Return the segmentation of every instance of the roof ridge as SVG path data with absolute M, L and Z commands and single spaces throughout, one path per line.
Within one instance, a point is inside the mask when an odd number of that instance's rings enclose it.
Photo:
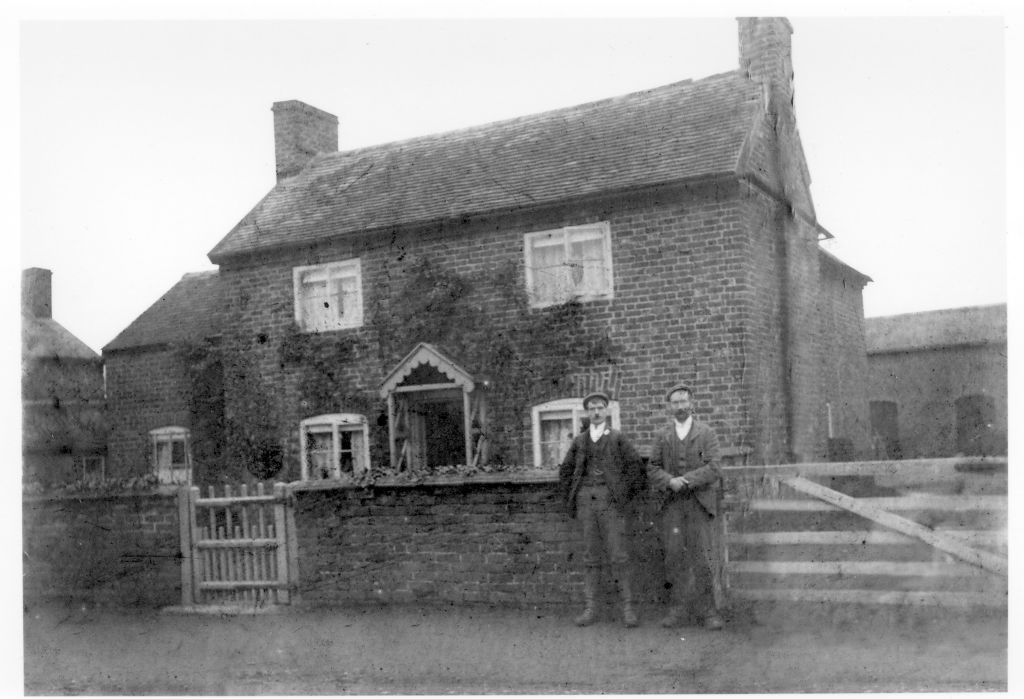
M 219 268 L 215 269 L 209 270 L 203 270 L 192 272 L 187 272 L 182 275 L 181 279 L 192 278 L 206 276 L 213 276 L 219 274 Z
M 919 316 L 931 314 L 962 312 L 1001 308 L 1005 309 L 1007 305 L 1006 301 L 997 303 L 973 305 L 967 306 L 960 306 L 949 308 L 922 310 L 923 311 L 911 311 L 893 314 L 876 316 L 867 316 L 864 320 L 879 320 L 892 319 L 909 316 Z
M 407 138 L 381 142 L 352 149 L 328 153 L 318 153 L 314 160 L 320 162 L 337 159 L 341 156 L 355 157 L 366 152 L 377 151 L 384 147 L 400 147 L 407 144 L 420 143 L 471 135 L 475 132 L 481 132 L 553 118 L 560 114 L 566 114 L 599 108 L 636 98 L 643 95 L 690 85 L 695 87 L 728 77 L 744 77 L 741 70 L 730 70 L 697 79 L 687 79 L 573 105 L 481 123 L 450 130 L 412 136 Z

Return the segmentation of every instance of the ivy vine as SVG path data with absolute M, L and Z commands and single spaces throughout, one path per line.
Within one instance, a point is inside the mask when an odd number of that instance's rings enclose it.
M 380 477 L 416 480 L 418 473 L 395 474 L 390 468 L 386 404 L 366 381 L 366 364 L 374 365 L 379 381 L 419 342 L 432 343 L 476 377 L 488 377 L 492 384 L 486 433 L 490 446 L 490 463 L 476 467 L 456 464 L 431 469 L 431 475 L 466 474 L 519 467 L 522 461 L 523 417 L 530 405 L 569 393 L 572 374 L 591 366 L 614 364 L 617 351 L 607 331 L 591 319 L 588 308 L 576 300 L 540 309 L 531 308 L 514 262 L 497 263 L 475 274 L 460 274 L 423 257 L 410 260 L 404 267 L 378 281 L 366 295 L 370 300 L 365 333 L 307 333 L 293 327 L 280 337 L 259 336 L 258 343 L 276 342 L 276 363 L 287 384 L 297 390 L 300 411 L 306 415 L 337 412 L 339 407 L 368 416 L 370 423 L 370 458 L 373 470 L 356 480 L 367 484 Z M 197 444 L 208 439 L 219 445 L 203 457 L 224 479 L 240 466 L 259 479 L 274 477 L 283 463 L 282 445 L 295 428 L 288 413 L 286 396 L 265 376 L 254 356 L 254 346 L 238 341 L 232 343 L 191 343 L 180 348 L 192 388 L 190 399 Z M 221 374 L 220 384 L 210 377 Z

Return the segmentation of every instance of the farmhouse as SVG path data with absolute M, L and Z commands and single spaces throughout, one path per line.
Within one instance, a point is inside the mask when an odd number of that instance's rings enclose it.
M 153 469 L 166 482 L 214 482 L 239 464 L 258 476 L 284 480 L 357 478 L 370 469 L 447 471 L 488 467 L 553 468 L 581 423 L 580 396 L 599 388 L 613 394 L 612 419 L 645 451 L 664 420 L 663 389 L 680 379 L 692 382 L 700 415 L 714 424 L 727 448 L 757 464 L 826 459 L 837 443 L 857 454 L 871 450 L 862 291 L 869 278 L 823 250 L 819 243 L 832 235 L 817 221 L 795 116 L 790 24 L 782 18 L 739 19 L 739 69 L 591 103 L 450 132 L 339 153 L 337 117 L 299 101 L 273 105 L 277 183 L 208 254 L 218 271 L 188 275 L 105 348 L 111 416 L 110 469 L 124 474 Z

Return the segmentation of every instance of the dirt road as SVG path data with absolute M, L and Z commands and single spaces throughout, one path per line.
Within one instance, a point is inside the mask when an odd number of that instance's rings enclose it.
M 823 613 L 781 609 L 735 620 L 719 633 L 694 627 L 666 631 L 657 626 L 658 610 L 645 610 L 642 628 L 627 630 L 612 619 L 581 630 L 570 625 L 571 609 L 522 611 L 484 608 L 418 609 L 414 607 L 299 609 L 273 615 L 181 616 L 149 611 L 129 612 L 52 606 L 25 609 L 25 691 L 29 694 L 197 694 L 242 695 L 268 694 L 707 693 L 913 691 L 1006 691 L 1007 639 L 1005 615 L 875 612 L 854 608 Z

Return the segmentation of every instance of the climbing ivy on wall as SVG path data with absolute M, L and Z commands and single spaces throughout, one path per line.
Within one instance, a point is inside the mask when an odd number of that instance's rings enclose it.
M 492 467 L 501 468 L 520 464 L 523 418 L 532 404 L 571 393 L 570 375 L 587 366 L 614 364 L 616 351 L 607 330 L 588 322 L 588 309 L 577 301 L 531 310 L 514 262 L 498 263 L 476 274 L 461 274 L 438 266 L 428 258 L 415 258 L 392 276 L 378 281 L 368 293 L 367 333 L 304 333 L 294 327 L 278 339 L 261 335 L 252 343 L 188 343 L 181 348 L 191 384 L 190 404 L 196 432 L 224 446 L 219 452 L 205 455 L 205 460 L 226 479 L 240 466 L 259 479 L 271 478 L 280 470 L 284 457 L 281 446 L 294 432 L 281 385 L 294 383 L 303 415 L 338 412 L 339 407 L 368 416 L 371 430 L 371 463 L 378 472 L 388 472 L 389 462 L 386 404 L 355 369 L 376 364 L 377 374 L 370 383 L 377 383 L 420 341 L 434 344 L 476 377 L 491 379 L 487 428 Z M 265 376 L 256 358 L 257 343 L 271 347 L 276 339 L 277 369 L 288 379 L 279 385 Z M 220 386 L 210 376 L 219 372 L 223 378 Z M 230 405 L 225 407 L 224 392 L 231 396 Z
M 492 464 L 515 464 L 521 455 L 513 449 L 523 431 L 522 417 L 530 405 L 570 392 L 570 374 L 587 365 L 615 363 L 615 349 L 607 330 L 587 323 L 587 308 L 575 301 L 542 309 L 531 309 L 514 263 L 499 263 L 477 274 L 463 275 L 439 267 L 426 257 L 413 260 L 400 280 L 386 280 L 373 291 L 375 302 L 371 323 L 378 340 L 382 371 L 387 372 L 419 341 L 435 344 L 475 377 L 488 376 L 492 382 L 488 431 Z
M 178 347 L 178 353 L 184 364 L 190 389 L 188 399 L 192 423 L 193 462 L 198 466 L 193 478 L 199 483 L 237 482 L 245 471 L 258 480 L 272 479 L 282 468 L 283 460 L 279 403 L 271 398 L 272 393 L 260 373 L 251 346 L 204 341 L 185 343 Z M 230 393 L 232 398 L 230 411 L 226 406 L 224 393 Z

